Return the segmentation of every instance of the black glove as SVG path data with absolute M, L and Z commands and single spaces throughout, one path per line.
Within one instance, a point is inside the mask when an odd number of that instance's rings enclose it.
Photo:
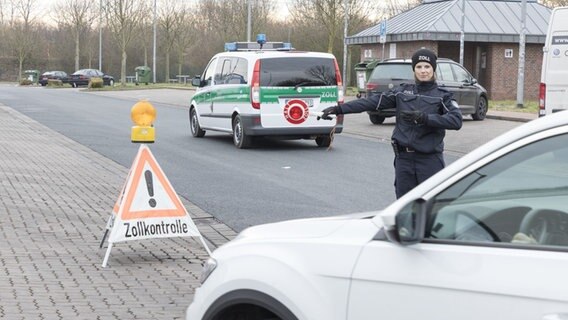
M 403 120 L 414 124 L 425 124 L 427 121 L 427 114 L 421 111 L 401 111 L 400 115 Z
M 328 116 L 331 114 L 336 114 L 334 115 L 340 114 L 342 113 L 341 108 L 337 105 L 335 106 L 329 107 L 323 110 L 322 113 L 322 114 L 318 119 L 319 121 L 319 118 L 326 120 L 332 120 L 332 118 Z

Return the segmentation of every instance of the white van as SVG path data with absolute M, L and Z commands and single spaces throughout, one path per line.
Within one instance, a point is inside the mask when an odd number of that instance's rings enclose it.
M 194 137 L 202 138 L 207 130 L 232 133 L 234 143 L 237 148 L 249 148 L 256 137 L 267 137 L 287 139 L 312 139 L 321 147 L 327 147 L 332 143 L 333 134 L 341 133 L 343 126 L 343 117 L 339 116 L 333 121 L 319 121 L 318 115 L 326 108 L 343 102 L 343 91 L 341 77 L 336 59 L 333 55 L 328 53 L 304 52 L 293 50 L 289 44 L 264 42 L 260 36 L 260 43 L 226 43 L 226 51 L 215 55 L 210 61 L 202 75 L 193 79 L 192 84 L 197 87 L 190 104 L 189 119 L 191 132 Z
M 552 12 L 549 23 L 545 45 L 543 49 L 543 59 L 540 88 L 539 89 L 539 117 L 543 116 L 556 112 L 568 109 L 568 7 L 557 7 Z

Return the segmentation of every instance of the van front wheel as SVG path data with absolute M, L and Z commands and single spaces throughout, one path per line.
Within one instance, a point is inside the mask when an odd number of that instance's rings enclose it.
M 191 133 L 192 133 L 193 137 L 202 137 L 205 135 L 205 131 L 201 129 L 195 109 L 196 108 L 191 108 L 189 117 Z
M 235 146 L 240 149 L 244 149 L 249 148 L 252 144 L 252 137 L 246 134 L 240 115 L 238 115 L 234 118 L 233 123 L 233 141 Z

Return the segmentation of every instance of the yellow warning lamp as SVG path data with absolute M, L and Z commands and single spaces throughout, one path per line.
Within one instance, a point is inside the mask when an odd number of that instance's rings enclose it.
M 156 111 L 152 104 L 145 100 L 141 100 L 134 105 L 131 110 L 131 118 L 135 125 L 132 127 L 131 134 L 131 141 L 134 143 L 153 143 L 155 140 L 155 130 L 153 126 L 153 122 L 156 117 Z

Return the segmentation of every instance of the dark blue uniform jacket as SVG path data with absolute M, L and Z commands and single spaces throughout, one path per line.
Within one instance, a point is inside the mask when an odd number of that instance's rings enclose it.
M 419 152 L 426 153 L 441 153 L 444 148 L 445 129 L 459 130 L 462 125 L 462 115 L 453 97 L 453 93 L 437 86 L 436 82 L 426 82 L 418 84 L 401 84 L 398 88 L 363 99 L 359 99 L 345 103 L 340 106 L 342 113 L 358 113 L 366 111 L 373 111 L 381 109 L 396 108 L 396 125 L 391 138 L 400 146 L 412 148 Z M 423 124 L 417 124 L 404 121 L 400 116 L 401 111 L 414 111 L 419 110 L 427 114 L 427 121 Z

